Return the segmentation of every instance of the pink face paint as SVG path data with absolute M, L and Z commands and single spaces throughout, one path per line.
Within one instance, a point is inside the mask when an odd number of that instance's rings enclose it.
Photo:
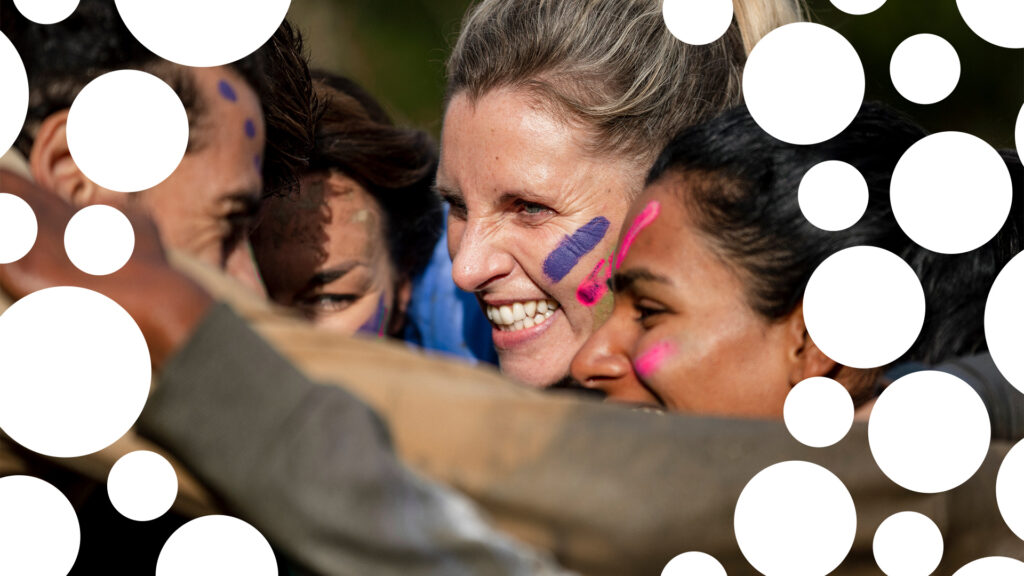
M 573 235 L 564 237 L 557 248 L 549 254 L 543 264 L 543 270 L 546 276 L 556 283 L 563 279 L 579 262 L 581 258 L 593 250 L 605 236 L 611 223 L 604 217 L 596 217 L 576 231 Z
M 659 370 L 664 361 L 674 354 L 675 349 L 673 343 L 666 341 L 662 341 L 649 348 L 639 355 L 634 362 L 634 367 L 638 375 L 642 378 L 648 378 Z
M 651 201 L 637 216 L 623 238 L 621 246 L 618 254 L 614 261 L 614 266 L 616 269 L 621 266 L 638 234 L 655 220 L 660 213 L 660 203 L 656 201 Z
M 358 332 L 365 334 L 374 334 L 380 337 L 384 337 L 389 318 L 388 308 L 385 302 L 385 297 L 383 291 L 379 299 L 377 308 L 373 316 L 359 328 Z
M 587 307 L 591 307 L 597 304 L 608 290 L 607 281 L 611 277 L 612 269 L 608 259 L 602 258 L 598 264 L 588 276 L 584 280 L 577 289 L 577 298 L 580 303 Z

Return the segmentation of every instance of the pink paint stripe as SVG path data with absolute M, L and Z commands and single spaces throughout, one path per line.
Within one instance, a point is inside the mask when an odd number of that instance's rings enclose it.
M 611 267 L 608 263 L 608 259 L 602 258 L 598 264 L 579 286 L 577 292 L 577 299 L 584 306 L 591 307 L 597 304 L 608 290 L 607 281 L 611 276 Z
M 632 245 L 639 233 L 656 219 L 660 213 L 660 203 L 656 201 L 651 201 L 635 219 L 624 237 L 617 257 L 614 262 L 614 268 L 620 267 Z
M 674 354 L 675 349 L 672 342 L 662 341 L 645 350 L 634 362 L 634 367 L 638 375 L 642 378 L 647 378 L 659 370 L 664 361 Z

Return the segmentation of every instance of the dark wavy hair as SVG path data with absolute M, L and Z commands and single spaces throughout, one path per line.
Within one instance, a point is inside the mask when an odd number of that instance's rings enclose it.
M 926 320 L 919 338 L 902 359 L 931 363 L 984 350 L 983 311 L 988 289 L 998 272 L 1021 247 L 1021 211 L 1022 167 L 1016 154 L 1002 153 L 1014 179 L 1013 213 L 996 237 L 976 251 L 959 255 L 941 255 L 922 248 L 908 238 L 895 220 L 888 195 L 892 171 L 906 150 L 927 133 L 907 116 L 879 103 L 865 103 L 851 124 L 839 135 L 823 143 L 807 146 L 791 145 L 772 138 L 757 125 L 745 107 L 736 108 L 718 118 L 682 132 L 664 150 L 649 173 L 648 184 L 676 174 L 686 183 L 676 188 L 705 240 L 742 278 L 750 307 L 771 322 L 785 317 L 801 303 L 809 277 L 822 261 L 839 250 L 863 244 L 884 248 L 904 258 L 920 277 L 926 298 Z M 868 207 L 859 221 L 847 230 L 826 232 L 808 223 L 799 206 L 796 190 L 808 169 L 825 160 L 840 160 L 853 166 L 863 175 L 869 190 Z

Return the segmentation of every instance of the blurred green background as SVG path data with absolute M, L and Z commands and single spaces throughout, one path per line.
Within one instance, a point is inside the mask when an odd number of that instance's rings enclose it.
M 811 19 L 834 28 L 849 39 L 863 60 L 867 82 L 867 98 L 883 100 L 906 111 L 932 131 L 957 130 L 973 133 L 997 147 L 1012 147 L 1015 121 L 1024 99 L 1024 51 L 998 48 L 973 35 L 961 19 L 954 0 L 888 0 L 880 9 L 868 15 L 852 16 L 839 11 L 827 0 L 809 0 Z M 288 17 L 304 32 L 314 65 L 351 76 L 381 99 L 397 120 L 438 133 L 444 85 L 444 61 L 458 33 L 461 17 L 471 0 L 293 0 Z M 943 101 L 929 106 L 916 105 L 899 97 L 889 78 L 889 61 L 893 51 L 903 39 L 922 32 L 940 35 L 955 47 L 961 60 L 961 79 L 955 92 Z

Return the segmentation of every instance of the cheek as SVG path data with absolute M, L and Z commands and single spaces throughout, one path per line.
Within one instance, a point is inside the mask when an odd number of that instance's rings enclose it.
M 605 218 L 600 216 L 593 219 L 570 235 L 562 238 L 557 247 L 548 254 L 543 264 L 543 271 L 546 277 L 556 284 L 564 278 L 580 263 L 581 259 L 595 249 L 606 236 L 610 227 L 610 222 Z
M 668 362 L 669 363 L 676 354 L 676 346 L 673 342 L 666 340 L 661 340 L 643 349 L 638 351 L 633 363 L 636 374 L 645 380 L 659 374 Z

